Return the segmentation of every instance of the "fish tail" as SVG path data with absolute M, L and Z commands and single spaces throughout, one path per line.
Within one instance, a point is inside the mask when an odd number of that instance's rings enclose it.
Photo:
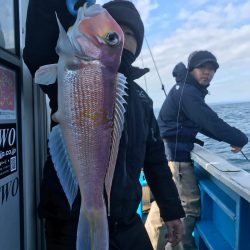
M 109 244 L 108 225 L 106 208 L 103 201 L 103 206 L 99 208 L 88 209 L 84 209 L 82 205 L 80 212 L 77 235 L 77 250 L 83 250 L 81 249 L 92 250 L 108 250 L 109 248 Z

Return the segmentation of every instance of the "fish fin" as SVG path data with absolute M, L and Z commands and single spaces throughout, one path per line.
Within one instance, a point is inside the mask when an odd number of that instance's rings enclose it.
M 34 83 L 44 85 L 49 85 L 55 83 L 57 78 L 57 64 L 48 64 L 50 65 L 46 65 L 42 66 L 35 72 Z
M 112 182 L 116 163 L 118 152 L 120 140 L 122 133 L 124 125 L 124 119 L 125 107 L 122 105 L 127 102 L 125 101 L 124 96 L 127 95 L 126 90 L 125 92 L 127 82 L 125 76 L 122 74 L 118 73 L 117 80 L 117 87 L 116 98 L 114 114 L 114 128 L 112 136 L 112 144 L 110 156 L 108 169 L 105 178 L 105 188 L 107 193 L 108 203 L 108 214 L 110 210 L 110 195 Z
M 79 218 L 79 220 L 77 232 L 77 250 L 87 249 L 104 250 L 108 250 L 109 248 L 108 222 L 107 219 L 106 207 L 103 199 L 103 206 L 99 208 L 85 209 L 81 206 Z
M 49 136 L 49 143 L 48 143 L 52 160 L 54 164 L 54 167 L 56 171 L 61 184 L 69 203 L 71 208 L 74 201 L 76 197 L 78 190 L 78 183 L 73 169 L 67 151 L 64 141 L 60 126 L 61 125 L 54 126 Z
M 78 8 L 77 16 L 76 21 L 76 22 L 80 23 L 79 22 L 85 18 L 84 9 L 84 7 L 85 3 L 83 6 Z
M 66 32 L 56 14 L 57 21 L 59 29 L 59 37 L 57 42 L 56 51 L 59 56 L 62 56 L 66 58 L 73 58 L 74 56 L 74 50 L 72 46 L 69 38 Z

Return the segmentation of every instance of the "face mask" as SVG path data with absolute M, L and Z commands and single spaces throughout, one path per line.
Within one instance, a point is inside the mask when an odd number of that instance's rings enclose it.
M 123 49 L 121 60 L 121 62 L 118 72 L 122 73 L 123 74 L 127 77 L 129 77 L 131 66 L 133 62 L 134 62 L 136 58 L 134 54 L 128 50 L 127 49 Z

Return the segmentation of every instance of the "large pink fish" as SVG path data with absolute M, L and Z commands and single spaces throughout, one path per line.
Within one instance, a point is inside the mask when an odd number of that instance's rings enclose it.
M 120 27 L 103 7 L 99 5 L 93 5 L 89 8 L 81 7 L 78 11 L 77 21 L 66 33 L 58 20 L 60 32 L 56 50 L 59 56 L 58 64 L 42 66 L 36 73 L 35 82 L 41 84 L 51 84 L 58 80 L 58 110 L 54 116 L 60 124 L 52 129 L 49 139 L 49 148 L 58 175 L 71 207 L 79 186 L 82 200 L 77 237 L 77 249 L 90 250 L 105 250 L 109 248 L 107 214 L 107 210 L 103 196 L 105 186 L 109 204 L 111 185 L 116 162 L 120 138 L 123 127 L 125 108 L 124 110 L 125 81 L 124 77 L 117 74 L 124 42 L 124 36 Z

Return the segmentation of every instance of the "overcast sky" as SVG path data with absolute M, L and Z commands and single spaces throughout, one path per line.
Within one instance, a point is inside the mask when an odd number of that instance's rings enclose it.
M 220 66 L 209 88 L 210 95 L 205 98 L 210 103 L 227 102 L 250 101 L 250 13 L 250 0 L 234 0 L 232 1 L 222 0 L 135 0 L 133 1 L 138 8 L 145 24 L 145 34 L 153 54 L 161 77 L 167 91 L 173 86 L 174 82 L 172 75 L 172 70 L 176 63 L 183 61 L 186 65 L 188 55 L 195 50 L 209 50 L 216 55 Z M 165 98 L 148 49 L 145 42 L 141 53 L 144 66 L 150 68 L 151 72 L 146 75 L 146 80 L 148 93 L 153 100 L 155 108 L 159 108 L 162 104 Z M 145 79 L 143 78 L 137 82 L 146 90 Z M 136 64 L 142 67 L 142 59 L 138 58 Z M 103 1 L 97 0 L 97 3 L 103 3 L 108 1 Z

